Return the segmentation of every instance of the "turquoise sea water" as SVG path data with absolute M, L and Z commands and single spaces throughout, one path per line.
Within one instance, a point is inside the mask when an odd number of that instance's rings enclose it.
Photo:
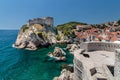
M 54 77 L 59 75 L 61 70 L 60 66 L 62 65 L 60 64 L 72 63 L 73 57 L 74 56 L 70 55 L 68 51 L 64 51 L 67 53 L 67 61 L 65 62 L 57 62 L 50 60 L 50 62 L 46 56 L 47 53 L 51 51 L 51 52 L 53 51 L 55 46 L 63 47 L 67 46 L 65 45 L 52 45 L 51 47 L 47 48 L 37 49 L 39 50 L 33 51 L 25 50 L 13 48 L 12 45 L 15 41 L 17 36 L 18 31 L 16 30 L 0 30 L 0 80 L 52 80 L 53 78 Z

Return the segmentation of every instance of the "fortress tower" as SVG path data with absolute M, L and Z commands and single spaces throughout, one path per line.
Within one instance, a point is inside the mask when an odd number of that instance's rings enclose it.
M 54 21 L 53 17 L 45 17 L 44 20 L 44 24 L 48 24 L 46 25 L 53 27 L 54 25 L 53 26 L 54 22 Z
M 32 26 L 30 25 L 37 24 L 46 25 L 51 27 L 55 26 L 52 24 L 54 24 L 54 20 L 53 17 L 47 17 L 43 18 L 35 18 L 31 20 L 28 20 L 27 25 L 28 26 Z

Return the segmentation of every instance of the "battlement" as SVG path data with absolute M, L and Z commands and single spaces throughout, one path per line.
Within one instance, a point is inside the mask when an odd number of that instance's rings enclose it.
M 52 24 L 54 24 L 54 20 L 53 17 L 46 17 L 44 18 L 36 18 L 28 20 L 27 25 L 28 26 L 32 26 L 30 25 L 37 24 L 46 25 L 51 27 L 55 26 Z

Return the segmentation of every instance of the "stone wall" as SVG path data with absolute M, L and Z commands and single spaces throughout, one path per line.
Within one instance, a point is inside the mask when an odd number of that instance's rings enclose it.
M 115 43 L 103 42 L 90 42 L 88 43 L 89 42 L 83 43 L 80 44 L 81 46 L 80 45 L 81 49 L 85 49 L 87 51 L 94 51 L 98 50 L 109 51 L 114 52 L 116 48 L 117 49 L 120 49 L 120 44 Z
M 27 26 L 30 26 L 34 24 L 38 24 L 47 25 L 53 27 L 54 22 L 53 17 L 44 17 L 46 18 L 41 19 L 43 18 L 37 18 L 30 20 L 27 22 Z
M 116 49 L 115 52 L 116 53 L 115 56 L 115 67 L 114 72 L 115 80 L 120 80 L 120 49 Z
M 82 62 L 81 62 L 75 58 L 74 59 L 74 72 L 75 76 L 74 74 L 74 80 L 82 80 L 83 69 Z
M 54 19 L 51 17 L 45 17 L 44 19 L 45 23 L 43 23 L 49 25 L 53 27 L 54 25 L 53 26 L 54 22 Z
M 80 53 L 78 53 L 74 55 L 74 61 L 73 59 L 74 63 L 74 80 L 92 80 L 88 78 L 90 78 L 89 74 L 86 73 L 88 73 L 86 69 L 83 65 L 85 65 L 80 61 L 78 54 Z M 76 57 L 77 55 L 78 57 Z M 82 50 L 81 51 L 82 53 Z
M 85 43 L 81 43 L 81 49 L 85 49 L 87 51 L 94 51 L 101 50 L 106 51 L 115 52 L 115 60 L 114 73 L 114 77 L 109 70 L 105 64 L 103 67 L 103 68 L 105 71 L 105 72 L 107 75 L 108 80 L 114 80 L 115 77 L 115 80 L 120 80 L 120 44 L 115 43 L 101 42 L 93 42 L 87 43 L 89 42 Z M 74 54 L 74 80 L 93 80 L 88 78 L 90 78 L 89 74 L 86 74 L 89 72 L 85 72 L 88 70 L 85 70 L 84 65 L 81 61 L 81 58 L 80 60 L 79 55 L 82 53 L 78 52 L 77 54 Z

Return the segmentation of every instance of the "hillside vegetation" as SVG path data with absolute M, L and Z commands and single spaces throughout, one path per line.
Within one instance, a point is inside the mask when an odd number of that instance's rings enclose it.
M 76 25 L 88 25 L 86 23 L 76 22 L 67 22 L 69 23 L 62 24 L 57 26 L 57 31 L 61 31 L 65 36 L 70 36 L 70 34 L 71 34 L 73 29 L 75 29 Z

